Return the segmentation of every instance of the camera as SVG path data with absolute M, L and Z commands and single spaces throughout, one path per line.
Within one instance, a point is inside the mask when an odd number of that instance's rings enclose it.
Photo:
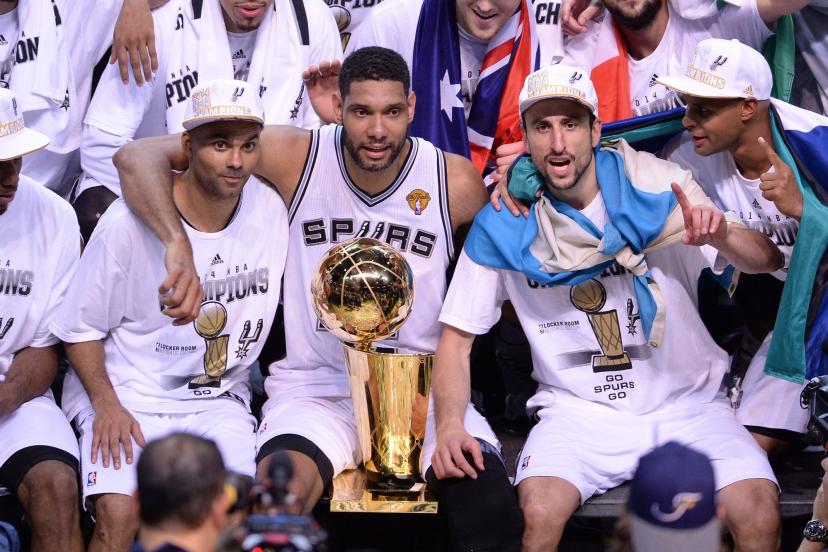
M 800 400 L 802 406 L 809 409 L 810 416 L 808 424 L 808 435 L 813 444 L 818 444 L 828 451 L 828 375 L 812 378 L 801 393 Z
M 263 481 L 255 481 L 248 477 L 233 475 L 229 477 L 227 483 L 234 491 L 236 498 L 228 511 L 231 518 L 237 518 L 237 523 L 225 535 L 217 549 L 222 552 L 325 552 L 326 534 L 311 516 L 289 514 L 295 498 L 288 490 L 288 484 L 293 474 L 293 465 L 287 453 L 281 452 L 274 455 L 268 469 L 267 478 Z

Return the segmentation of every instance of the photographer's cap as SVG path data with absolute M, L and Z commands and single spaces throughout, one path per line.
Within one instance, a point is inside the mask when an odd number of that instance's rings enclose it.
M 8 89 L 0 88 L 0 162 L 18 158 L 46 147 L 49 143 L 49 138 L 45 135 L 32 129 L 26 128 L 24 122 L 23 114 L 13 93 Z
M 699 42 L 684 75 L 672 75 L 655 79 L 662 85 L 688 95 L 706 98 L 754 98 L 758 100 L 766 100 L 770 98 L 773 81 L 771 70 L 766 60 L 759 52 L 735 39 L 729 40 L 711 38 Z
M 651 552 L 668 550 L 674 552 L 718 551 L 720 547 L 721 539 L 716 509 L 716 489 L 714 473 L 710 460 L 703 454 L 676 442 L 669 442 L 644 455 L 640 460 L 630 487 L 629 504 L 631 541 L 635 552 Z
M 224 79 L 218 79 L 193 87 L 188 103 L 186 117 L 182 124 L 187 131 L 209 123 L 233 120 L 257 122 L 264 125 L 264 111 L 256 87 L 244 81 Z
M 581 104 L 597 117 L 598 113 L 597 109 L 598 101 L 597 94 L 588 73 L 582 69 L 562 64 L 546 66 L 528 75 L 519 96 L 519 108 L 521 115 L 530 107 L 536 103 L 548 99 L 559 98 L 572 100 Z

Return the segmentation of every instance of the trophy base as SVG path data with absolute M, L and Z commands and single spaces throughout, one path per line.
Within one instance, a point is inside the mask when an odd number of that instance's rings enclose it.
M 632 368 L 631 360 L 627 354 L 625 353 L 615 356 L 606 356 L 602 355 L 593 357 L 592 366 L 594 373 L 613 371 L 627 370 Z
M 396 484 L 401 485 L 397 488 L 379 487 L 371 482 L 371 472 L 363 469 L 345 470 L 333 480 L 333 493 L 330 504 L 331 512 L 400 513 L 437 514 L 438 509 L 437 501 L 426 484 L 418 480 L 397 479 Z
M 194 378 L 189 382 L 188 387 L 189 389 L 208 388 L 220 388 L 221 384 L 221 377 L 214 377 L 204 374 Z

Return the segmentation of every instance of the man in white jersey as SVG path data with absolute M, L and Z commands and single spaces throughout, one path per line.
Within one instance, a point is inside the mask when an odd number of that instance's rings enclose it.
M 135 137 L 162 135 L 181 131 L 188 99 L 196 83 L 219 78 L 249 81 L 264 104 L 267 123 L 313 128 L 320 124 L 312 103 L 315 99 L 303 80 L 302 72 L 310 66 L 341 59 L 342 51 L 333 15 L 321 0 L 172 0 L 153 12 L 159 69 L 154 78 L 140 86 L 133 81 L 125 85 L 116 66 L 110 66 L 104 71 L 84 120 L 81 161 L 84 173 L 74 193 L 76 210 L 85 236 L 94 228 L 99 213 L 120 194 L 120 183 L 111 160 L 118 148 Z M 320 101 L 320 111 L 332 101 L 328 96 Z
M 511 300 L 531 345 L 538 391 L 528 404 L 539 419 L 521 452 L 515 480 L 525 518 L 524 551 L 555 549 L 566 522 L 580 503 L 629 479 L 640 456 L 659 444 L 675 439 L 712 457 L 720 499 L 740 550 L 772 550 L 777 543 L 779 527 L 775 478 L 762 450 L 738 422 L 720 389 L 729 359 L 708 334 L 696 312 L 696 284 L 703 267 L 722 267 L 720 256 L 746 272 L 776 270 L 782 263 L 781 253 L 762 234 L 726 222 L 686 172 L 675 165 L 635 151 L 623 142 L 614 149 L 595 150 L 601 133 L 594 87 L 580 69 L 561 65 L 544 68 L 529 77 L 520 98 L 529 157 L 520 158 L 509 179 L 533 181 L 545 192 L 527 220 L 488 207 L 477 216 L 458 263 L 440 318 L 445 325 L 437 353 L 433 386 L 438 429 L 437 457 L 448 474 L 466 467 L 457 443 L 472 443 L 461 424 L 468 399 L 468 349 L 475 335 L 486 332 L 498 320 L 502 301 Z M 490 245 L 507 245 L 503 254 L 515 264 L 491 264 L 483 238 L 495 227 Z M 669 231 L 663 241 L 634 245 L 638 235 Z M 533 264 L 518 264 L 525 249 L 533 253 Z M 661 230 L 649 226 L 668 211 Z M 541 262 L 550 269 L 529 269 Z
M 0 232 L 4 239 L 0 258 L 0 437 L 0 495 L 16 494 L 32 526 L 32 551 L 58 550 L 83 551 L 77 488 L 78 448 L 74 434 L 48 389 L 58 372 L 58 339 L 47 329 L 53 312 L 64 296 L 80 253 L 80 237 L 77 222 L 68 204 L 38 183 L 20 174 L 22 157 L 47 146 L 48 137 L 24 126 L 23 114 L 13 93 L 0 88 Z
M 699 43 L 687 71 L 659 78 L 662 84 L 680 93 L 688 108 L 682 123 L 688 130 L 667 147 L 667 158 L 692 172 L 695 179 L 720 208 L 737 213 L 745 225 L 766 234 L 785 255 L 785 266 L 771 275 L 784 283 L 796 240 L 803 208 L 803 197 L 790 168 L 779 158 L 772 145 L 772 116 L 773 107 L 770 98 L 772 75 L 768 64 L 758 52 L 735 40 L 708 39 Z M 755 337 L 762 344 L 754 356 L 741 387 L 743 394 L 737 404 L 737 416 L 768 452 L 778 452 L 785 443 L 777 437 L 787 435 L 767 429 L 797 434 L 805 433 L 809 412 L 799 401 L 803 385 L 764 375 L 763 370 L 772 334 L 763 335 L 773 326 L 776 316 L 775 307 L 763 320 L 750 320 L 762 314 L 746 313 L 747 332 L 758 332 L 761 321 L 765 323 L 764 333 Z M 739 304 L 755 305 L 771 302 L 778 308 L 782 284 L 757 292 L 755 283 Z M 715 59 L 726 59 L 713 72 L 709 70 Z M 724 83 L 718 87 L 705 80 L 706 74 L 719 78 L 713 84 Z
M 570 37 L 565 44 L 565 63 L 590 70 L 600 99 L 599 114 L 604 123 L 667 110 L 682 105 L 677 95 L 657 81 L 660 76 L 679 73 L 684 70 L 697 43 L 706 38 L 736 38 L 759 51 L 772 32 L 773 25 L 779 17 L 793 13 L 808 4 L 809 0 L 749 0 L 725 2 L 720 9 L 714 9 L 715 3 L 709 2 L 704 17 L 692 18 L 680 13 L 672 0 L 603 0 L 608 12 L 602 20 L 590 22 L 586 32 Z
M 203 301 L 193 324 L 171 324 L 164 311 L 157 285 L 164 277 L 164 246 L 121 201 L 112 204 L 88 244 L 71 286 L 50 327 L 64 341 L 73 368 L 65 383 L 64 409 L 80 431 L 83 496 L 94 506 L 97 523 L 90 550 L 127 550 L 136 531 L 130 496 L 135 486 L 134 462 L 146 440 L 184 430 L 216 441 L 230 470 L 249 475 L 255 473 L 255 419 L 250 413 L 249 367 L 263 346 L 278 304 L 286 251 L 287 216 L 283 203 L 260 181 L 249 176 L 260 155 L 258 140 L 265 116 L 254 85 L 241 81 L 217 80 L 193 88 L 180 144 L 190 159 L 189 170 L 174 177 L 174 208 L 186 227 L 203 287 Z M 266 242 L 255 238 L 263 227 L 274 228 L 273 239 Z
M 434 351 L 439 337 L 436 319 L 446 287 L 446 272 L 454 255 L 454 236 L 468 224 L 487 198 L 478 173 L 467 159 L 442 152 L 424 140 L 406 137 L 415 106 L 407 66 L 399 54 L 381 47 L 359 49 L 346 59 L 339 76 L 338 117 L 341 123 L 310 132 L 288 127 L 268 127 L 262 135 L 262 147 L 273 154 L 261 158 L 255 173 L 273 184 L 289 206 L 289 252 L 285 275 L 286 358 L 270 366 L 270 374 L 265 384 L 268 395 L 258 433 L 259 473 L 265 475 L 271 454 L 285 449 L 293 461 L 296 475 L 291 486 L 305 512 L 309 511 L 336 474 L 362 463 L 345 365 L 340 342 L 319 323 L 312 307 L 308 287 L 319 260 L 332 245 L 361 235 L 381 239 L 400 251 L 411 265 L 417 285 L 416 307 L 399 334 L 376 345 L 401 350 Z M 509 485 L 496 437 L 480 414 L 469 406 L 464 417 L 469 433 L 483 442 L 467 475 L 433 482 L 455 547 L 462 550 L 518 550 L 523 524 L 513 491 Z M 171 267 L 188 263 L 182 234 L 173 222 L 166 185 L 170 166 L 184 168 L 180 148 L 169 138 L 155 138 L 124 147 L 117 156 L 126 200 L 169 247 Z M 427 426 L 422 471 L 428 475 L 434 440 L 433 420 Z M 177 279 L 175 296 L 184 296 L 189 282 Z M 187 315 L 190 310 L 188 301 L 171 315 Z

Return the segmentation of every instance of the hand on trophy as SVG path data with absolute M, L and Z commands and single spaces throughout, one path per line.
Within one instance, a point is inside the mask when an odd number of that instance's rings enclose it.
M 480 444 L 476 439 L 469 434 L 462 425 L 444 429 L 438 428 L 437 447 L 432 458 L 432 465 L 435 475 L 439 479 L 454 477 L 461 478 L 467 476 L 473 479 L 477 479 L 477 471 L 484 471 L 484 464 Z M 474 466 L 469 462 L 467 455 L 471 457 Z

